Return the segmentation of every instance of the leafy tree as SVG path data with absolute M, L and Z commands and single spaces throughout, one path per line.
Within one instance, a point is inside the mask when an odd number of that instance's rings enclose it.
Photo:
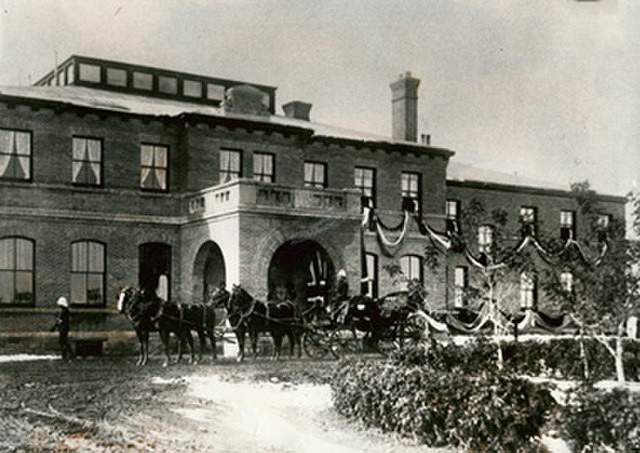
M 469 285 L 465 292 L 465 299 L 474 300 L 481 306 L 489 304 L 489 317 L 494 327 L 494 339 L 498 349 L 497 364 L 500 369 L 503 365 L 503 354 L 500 336 L 511 332 L 516 315 L 520 312 L 519 293 L 520 275 L 525 273 L 535 280 L 537 272 L 527 251 L 516 250 L 521 237 L 520 230 L 525 226 L 520 223 L 510 222 L 509 216 L 504 209 L 498 208 L 488 211 L 481 200 L 473 198 L 461 213 L 460 228 L 451 238 L 453 252 L 466 253 L 473 262 L 475 270 L 469 274 Z M 432 257 L 435 244 L 428 244 L 425 254 Z
M 640 248 L 638 243 L 625 238 L 624 220 L 613 218 L 606 227 L 602 222 L 601 212 L 595 194 L 586 182 L 572 185 L 572 191 L 576 198 L 581 218 L 586 220 L 588 227 L 581 237 L 582 252 L 575 247 L 566 253 L 559 254 L 557 259 L 544 272 L 546 278 L 543 288 L 564 313 L 572 315 L 581 325 L 581 336 L 591 337 L 602 343 L 614 360 L 617 378 L 620 383 L 625 381 L 624 369 L 622 360 L 627 320 L 632 316 L 637 316 L 640 309 L 640 276 L 634 268 L 640 260 Z M 636 220 L 635 225 L 639 232 L 640 199 L 636 197 L 632 200 Z M 571 274 L 571 285 L 567 283 L 566 275 Z M 588 377 L 588 367 L 585 362 L 585 377 Z M 588 255 L 586 261 L 583 255 Z

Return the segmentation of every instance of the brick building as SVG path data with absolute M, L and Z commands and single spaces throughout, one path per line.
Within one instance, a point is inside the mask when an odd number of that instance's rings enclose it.
M 448 176 L 447 169 L 453 151 L 417 142 L 417 100 L 419 81 L 407 73 L 392 84 L 393 138 L 381 137 L 314 123 L 309 118 L 310 104 L 296 101 L 283 105 L 284 115 L 275 114 L 277 88 L 74 55 L 31 87 L 0 87 L 0 341 L 7 345 L 36 338 L 47 339 L 56 297 L 64 294 L 71 299 L 77 336 L 117 338 L 130 327 L 115 310 L 115 297 L 122 286 L 133 283 L 155 291 L 162 297 L 190 302 L 204 301 L 219 282 L 240 283 L 254 296 L 265 299 L 282 286 L 297 300 L 318 296 L 330 299 L 338 269 L 346 269 L 352 293 L 361 289 L 375 296 L 399 290 L 397 279 L 384 270 L 388 264 L 398 264 L 406 277 L 420 279 L 433 302 L 444 309 L 455 307 L 452 288 L 464 263 L 455 257 L 443 272 L 428 271 L 423 264 L 425 228 L 445 232 L 448 220 L 475 196 L 519 214 L 521 207 L 533 207 L 537 219 L 558 228 L 570 211 L 579 231 L 574 198 L 567 191 Z M 624 198 L 600 196 L 608 215 L 623 217 Z

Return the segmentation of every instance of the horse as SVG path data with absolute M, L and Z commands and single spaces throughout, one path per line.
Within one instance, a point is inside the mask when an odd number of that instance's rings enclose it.
M 133 326 L 140 344 L 140 354 L 136 365 L 143 366 L 147 364 L 149 349 L 149 333 L 153 331 L 159 331 L 167 359 L 163 366 L 170 364 L 169 339 L 172 332 L 179 338 L 178 361 L 180 361 L 185 343 L 189 343 L 192 359 L 194 355 L 192 337 L 185 327 L 171 322 L 170 315 L 177 310 L 176 304 L 169 303 L 154 295 L 146 295 L 142 290 L 128 286 L 120 291 L 116 308 L 129 319 Z
M 227 306 L 229 321 L 236 335 L 239 347 L 237 361 L 242 361 L 244 357 L 245 334 L 249 334 L 254 360 L 257 356 L 257 342 L 258 334 L 262 332 L 269 332 L 274 342 L 274 352 L 272 359 L 279 359 L 281 352 L 282 340 L 286 334 L 290 348 L 290 355 L 293 356 L 295 345 L 300 343 L 299 339 L 301 330 L 301 318 L 296 307 L 292 302 L 287 300 L 281 301 L 263 302 L 253 298 L 246 290 L 239 285 L 233 285 Z

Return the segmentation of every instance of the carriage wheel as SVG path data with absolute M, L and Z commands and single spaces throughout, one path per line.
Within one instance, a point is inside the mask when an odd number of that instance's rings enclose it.
M 360 351 L 360 341 L 351 329 L 341 327 L 336 329 L 331 333 L 329 341 L 330 349 L 331 352 L 336 359 L 347 355 L 354 354 Z
M 308 357 L 315 359 L 324 358 L 330 351 L 330 339 L 327 333 L 323 331 L 314 329 L 310 329 L 305 332 L 302 340 L 304 350 Z
M 403 346 L 412 346 L 429 347 L 430 343 L 430 338 L 428 322 L 424 317 L 414 315 L 409 317 L 406 321 L 404 327 L 403 342 Z

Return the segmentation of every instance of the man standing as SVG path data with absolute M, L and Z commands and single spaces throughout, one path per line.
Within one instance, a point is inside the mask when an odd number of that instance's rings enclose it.
M 334 304 L 334 318 L 338 323 L 342 324 L 345 322 L 349 307 L 349 288 L 347 280 L 347 275 L 345 270 L 341 269 L 337 274 L 336 296 L 336 300 Z
M 60 296 L 55 304 L 60 308 L 60 312 L 53 327 L 52 326 L 51 331 L 58 330 L 59 332 L 59 342 L 62 354 L 62 358 L 69 361 L 72 357 L 72 353 L 68 338 L 70 327 L 70 316 L 68 303 L 66 297 Z

